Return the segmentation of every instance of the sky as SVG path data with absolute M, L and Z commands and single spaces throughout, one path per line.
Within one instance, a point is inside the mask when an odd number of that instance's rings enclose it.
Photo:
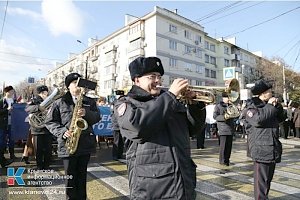
M 70 53 L 81 53 L 87 46 L 89 38 L 101 39 L 122 28 L 124 24 L 126 14 L 141 17 L 154 10 L 155 5 L 172 11 L 176 9 L 178 14 L 202 25 L 210 37 L 218 38 L 236 37 L 237 45 L 251 52 L 260 51 L 268 58 L 281 57 L 295 71 L 300 72 L 300 1 L 104 1 L 50 0 L 20 1 L 8 0 L 0 0 L 0 84 L 15 85 L 29 77 L 41 78 L 46 76 L 47 72 L 54 68 L 56 62 L 62 63 L 66 61 Z M 76 41 L 81 40 L 82 44 Z

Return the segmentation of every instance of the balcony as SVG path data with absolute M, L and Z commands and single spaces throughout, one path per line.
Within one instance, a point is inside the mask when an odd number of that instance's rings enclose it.
M 128 52 L 128 57 L 133 57 L 138 55 L 143 56 L 145 55 L 145 50 L 141 48 L 139 48 L 130 52 Z
M 231 54 L 231 57 L 230 55 L 231 60 L 236 60 L 240 61 L 240 55 L 236 54 Z
M 144 31 L 137 31 L 139 32 L 131 33 L 128 37 L 129 42 L 131 42 L 140 38 L 145 38 L 145 34 Z

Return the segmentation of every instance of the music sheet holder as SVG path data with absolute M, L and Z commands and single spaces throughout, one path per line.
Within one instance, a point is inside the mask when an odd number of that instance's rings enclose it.
M 78 78 L 77 82 L 77 86 L 80 87 L 92 90 L 95 90 L 97 83 L 86 79 Z

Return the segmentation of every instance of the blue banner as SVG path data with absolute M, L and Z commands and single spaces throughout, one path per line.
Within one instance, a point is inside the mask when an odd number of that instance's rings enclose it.
M 22 140 L 26 140 L 27 138 L 29 127 L 29 123 L 27 122 L 25 122 L 25 120 L 28 115 L 29 114 L 25 111 L 26 103 L 21 103 L 23 104 L 13 104 L 13 108 L 11 114 L 11 132 L 12 136 L 15 141 Z
M 93 125 L 93 128 L 95 135 L 104 136 L 112 136 L 112 131 L 111 114 L 111 108 L 107 106 L 99 106 L 98 108 L 101 114 L 101 122 L 100 120 L 97 124 Z

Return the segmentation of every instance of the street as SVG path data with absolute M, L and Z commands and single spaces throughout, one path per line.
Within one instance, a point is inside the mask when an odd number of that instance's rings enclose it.
M 231 157 L 231 166 L 218 165 L 218 141 L 214 139 L 205 140 L 205 149 L 196 149 L 196 140 L 191 140 L 192 152 L 192 157 L 197 166 L 197 199 L 206 200 L 218 199 L 249 200 L 253 199 L 253 163 L 250 158 L 246 158 L 246 144 L 244 139 L 238 138 L 234 141 Z M 92 200 L 105 199 L 128 199 L 129 193 L 127 174 L 127 169 L 124 160 L 118 161 L 111 160 L 111 144 L 108 148 L 103 142 L 101 149 L 97 146 L 97 153 L 91 157 L 88 169 L 87 185 L 88 193 L 88 199 Z M 26 166 L 21 162 L 15 162 L 9 166 L 17 168 L 24 165 L 26 169 L 23 176 L 26 186 L 17 186 L 17 184 L 10 186 L 7 185 L 7 174 L 6 169 L 1 169 L 1 184 L 0 199 L 24 200 L 29 199 L 65 199 L 64 179 L 42 179 L 43 174 L 32 173 L 29 169 L 34 167 L 35 162 L 31 159 L 31 164 Z M 284 150 L 281 163 L 277 164 L 269 195 L 270 199 L 276 199 L 293 200 L 300 199 L 300 162 L 299 158 L 300 152 L 300 139 L 289 139 L 287 140 L 282 140 Z M 61 177 L 64 175 L 62 162 L 54 156 L 54 160 L 51 173 L 54 177 Z M 18 161 L 20 161 L 22 148 L 17 148 L 17 152 Z M 38 184 L 38 180 L 45 185 L 37 187 L 31 184 Z

